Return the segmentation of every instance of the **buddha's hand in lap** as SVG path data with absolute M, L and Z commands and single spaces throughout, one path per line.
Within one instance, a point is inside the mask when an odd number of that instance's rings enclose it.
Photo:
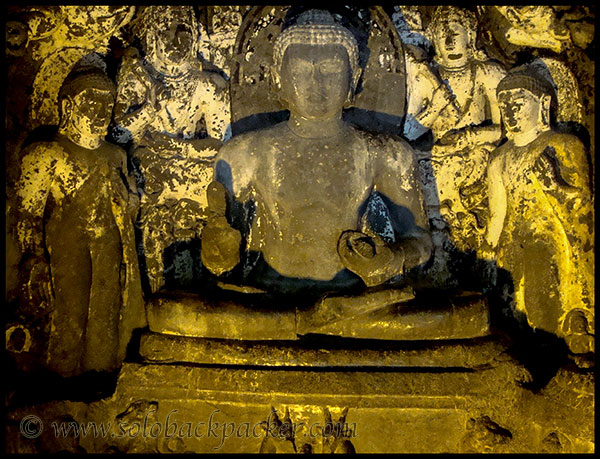
M 402 273 L 404 264 L 404 253 L 403 248 L 393 249 L 388 246 L 383 239 L 377 236 L 373 236 L 357 231 L 348 230 L 342 233 L 338 241 L 338 253 L 345 267 L 359 276 L 367 286 L 373 286 L 381 284 L 393 277 Z
M 203 265 L 213 273 L 219 275 L 231 270 L 240 262 L 241 232 L 231 227 L 225 215 L 227 204 L 227 198 L 226 191 L 222 184 L 216 182 L 212 182 L 207 189 L 209 216 L 207 223 L 202 232 L 202 245 L 201 258 Z

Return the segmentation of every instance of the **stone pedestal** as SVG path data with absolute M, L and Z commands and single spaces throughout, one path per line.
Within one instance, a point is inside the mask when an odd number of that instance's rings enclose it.
M 310 307 L 264 308 L 257 295 L 254 310 L 232 301 L 200 302 L 197 296 L 171 293 L 152 299 L 148 311 L 150 330 L 140 338 L 140 362 L 123 364 L 113 396 L 93 402 L 58 401 L 14 410 L 9 414 L 7 436 L 14 451 L 39 451 L 236 453 L 278 452 L 299 453 L 365 452 L 434 453 L 489 452 L 591 452 L 593 448 L 593 373 L 563 368 L 539 394 L 523 386 L 532 379 L 528 371 L 511 356 L 504 338 L 490 333 L 488 305 L 479 296 L 468 295 L 426 304 L 405 291 L 376 292 L 357 298 L 332 297 Z M 33 437 L 24 437 L 23 422 L 33 420 L 44 427 Z M 376 334 L 397 339 L 364 339 L 347 331 L 354 330 L 369 338 Z M 329 325 L 318 325 L 325 316 L 331 318 Z M 341 330 L 351 338 L 336 336 Z
M 506 346 L 496 337 L 482 338 L 474 340 L 458 340 L 442 342 L 392 343 L 383 343 L 379 341 L 351 340 L 346 339 L 318 340 L 312 337 L 296 341 L 240 341 L 183 337 L 152 333 L 147 333 L 141 338 L 140 353 L 147 363 L 174 363 L 212 365 L 227 365 L 278 368 L 330 369 L 334 371 L 369 368 L 385 368 L 406 369 L 410 368 L 443 369 L 480 369 L 505 360 Z
M 314 304 L 298 305 L 262 294 L 234 295 L 227 299 L 211 299 L 189 293 L 165 293 L 153 296 L 146 308 L 150 330 L 157 333 L 191 337 L 245 340 L 296 340 L 300 335 L 314 334 L 354 338 L 403 341 L 469 339 L 489 335 L 489 309 L 484 297 L 477 294 L 440 298 L 433 303 L 415 298 L 412 289 L 375 289 L 356 296 L 327 296 Z
M 201 365 L 197 363 L 125 364 L 121 370 L 113 397 L 93 402 L 58 401 L 14 410 L 8 415 L 7 434 L 11 451 L 148 452 L 217 452 L 240 453 L 273 452 L 400 452 L 404 453 L 515 452 L 593 452 L 593 375 L 562 369 L 541 393 L 534 393 L 521 386 L 528 376 L 524 369 L 501 352 L 482 366 L 473 361 L 472 368 L 425 368 L 426 357 L 411 368 L 402 365 L 351 369 L 342 367 L 274 368 L 242 365 L 239 353 L 224 365 Z M 23 436 L 23 421 L 32 422 L 35 416 L 43 425 L 43 431 L 28 439 Z M 142 351 L 147 354 L 148 340 L 142 344 Z M 226 351 L 215 346 L 216 356 Z

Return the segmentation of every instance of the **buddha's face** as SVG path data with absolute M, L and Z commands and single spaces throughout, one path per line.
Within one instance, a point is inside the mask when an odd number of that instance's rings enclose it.
M 457 22 L 449 22 L 446 27 L 439 27 L 438 31 L 435 38 L 435 46 L 439 63 L 445 67 L 450 68 L 456 68 L 464 66 L 468 61 L 470 56 L 469 39 L 468 33 L 465 27 L 461 24 Z
M 341 45 L 332 44 L 322 45 L 300 44 L 292 44 L 286 49 L 282 62 L 280 75 L 282 98 L 287 102 L 289 110 L 295 115 L 310 119 L 329 119 L 340 114 L 350 92 L 351 70 L 346 49 Z
M 72 128 L 83 137 L 88 138 L 102 138 L 106 136 L 111 117 L 114 104 L 114 97 L 110 91 L 88 88 L 75 95 L 70 101 L 70 113 L 69 118 Z
M 535 129 L 544 123 L 542 114 L 543 110 L 548 110 L 550 101 L 550 96 L 539 97 L 527 90 L 522 88 L 516 88 L 499 92 L 498 97 L 498 103 L 501 113 L 504 126 L 507 132 L 507 136 L 510 138 L 516 134 L 530 131 Z

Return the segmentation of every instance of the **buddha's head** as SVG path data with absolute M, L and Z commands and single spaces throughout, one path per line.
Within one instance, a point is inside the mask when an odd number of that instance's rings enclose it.
M 496 90 L 503 123 L 508 138 L 513 139 L 515 135 L 521 134 L 526 132 L 541 131 L 549 129 L 551 124 L 551 115 L 554 99 L 554 89 L 548 78 L 544 76 L 540 70 L 530 65 L 526 65 L 511 70 L 499 83 Z
M 294 25 L 290 26 L 281 33 L 274 44 L 273 63 L 271 74 L 273 86 L 278 93 L 280 99 L 294 115 L 310 119 L 328 119 L 340 114 L 344 106 L 351 102 L 360 76 L 360 68 L 358 64 L 358 45 L 352 33 L 344 27 L 336 23 L 330 13 L 320 10 L 310 10 L 301 14 Z
M 444 6 L 436 8 L 431 22 L 428 27 L 428 33 L 432 39 L 434 48 L 436 53 L 436 62 L 446 68 L 452 69 L 464 67 L 473 57 L 476 53 L 475 47 L 477 23 L 475 16 L 470 12 L 466 10 L 452 6 Z
M 182 67 L 186 67 L 191 60 L 195 58 L 196 52 L 195 48 L 199 38 L 198 25 L 192 6 L 147 6 L 142 11 L 137 21 L 135 32 L 141 39 L 142 47 L 147 59 L 157 70 L 166 74 L 179 73 Z
M 97 146 L 106 135 L 110 123 L 116 95 L 116 89 L 114 84 L 105 73 L 98 69 L 83 69 L 70 73 L 65 80 L 60 90 L 58 99 L 59 103 L 60 121 L 59 131 L 76 143 L 83 146 Z

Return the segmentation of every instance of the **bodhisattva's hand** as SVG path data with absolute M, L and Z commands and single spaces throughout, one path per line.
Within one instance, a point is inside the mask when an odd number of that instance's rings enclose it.
M 451 92 L 444 86 L 440 85 L 437 89 L 435 89 L 432 95 L 431 100 L 431 106 L 435 107 L 439 109 L 439 111 L 454 101 L 454 98 Z
M 168 90 L 163 84 L 159 83 L 155 83 L 152 87 L 150 91 L 150 101 L 156 111 L 160 111 L 170 96 L 170 94 Z
M 227 199 L 226 190 L 222 184 L 217 182 L 212 182 L 207 189 L 209 216 L 208 221 L 202 232 L 202 244 L 201 259 L 204 266 L 216 275 L 220 275 L 234 268 L 240 261 L 240 255 L 241 233 L 237 230 L 231 227 L 226 217 Z
M 470 144 L 471 136 L 471 132 L 467 129 L 453 129 L 442 136 L 439 140 L 439 144 L 446 146 L 454 146 L 458 150 L 462 149 Z
M 343 232 L 338 241 L 338 253 L 345 267 L 359 276 L 367 286 L 373 286 L 378 285 L 386 281 L 395 276 L 403 273 L 405 257 L 402 247 L 394 250 L 387 245 L 384 240 L 376 236 L 370 236 L 361 232 L 352 230 Z

